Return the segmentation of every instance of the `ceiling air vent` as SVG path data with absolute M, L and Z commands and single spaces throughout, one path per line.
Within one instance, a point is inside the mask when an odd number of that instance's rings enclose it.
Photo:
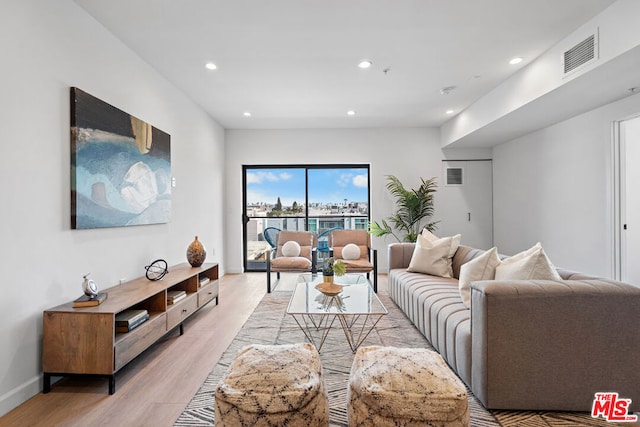
M 446 185 L 463 185 L 463 169 L 460 167 L 447 167 L 446 170 Z
M 564 52 L 563 58 L 564 60 L 564 74 L 570 73 L 581 66 L 597 59 L 597 48 L 598 42 L 597 37 L 597 33 L 594 33 L 584 40 L 568 50 Z

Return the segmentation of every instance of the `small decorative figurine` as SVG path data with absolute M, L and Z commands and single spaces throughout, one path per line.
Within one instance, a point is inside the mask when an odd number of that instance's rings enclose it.
M 161 280 L 168 272 L 167 266 L 167 262 L 162 259 L 157 259 L 147 266 L 145 266 L 146 272 L 146 277 L 148 280 L 155 281 Z
M 84 293 L 91 298 L 95 298 L 98 294 L 98 289 L 97 285 L 93 280 L 88 278 L 88 277 L 90 273 L 87 273 L 87 274 L 83 276 L 84 282 L 83 280 L 83 285 L 82 285 Z
M 80 297 L 73 301 L 73 308 L 96 306 L 100 304 L 105 301 L 108 295 L 106 292 L 98 292 L 98 286 L 93 280 L 88 278 L 90 273 L 83 276 L 83 282 L 82 286 L 84 294 Z

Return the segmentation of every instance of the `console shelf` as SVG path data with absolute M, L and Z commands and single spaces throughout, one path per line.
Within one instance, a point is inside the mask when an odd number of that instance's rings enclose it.
M 44 394 L 51 390 L 51 376 L 82 375 L 96 375 L 109 377 L 109 394 L 115 393 L 115 373 L 174 328 L 179 327 L 183 334 L 183 321 L 215 298 L 217 306 L 219 298 L 219 287 L 218 264 L 205 264 L 200 267 L 193 267 L 186 263 L 172 266 L 161 281 L 150 281 L 143 277 L 103 290 L 109 297 L 99 306 L 74 308 L 71 302 L 43 311 L 43 348 Z M 117 314 L 128 309 L 146 309 L 150 315 L 148 320 L 126 333 L 116 332 L 115 319 Z M 173 304 L 168 304 L 167 291 L 185 291 L 187 296 Z

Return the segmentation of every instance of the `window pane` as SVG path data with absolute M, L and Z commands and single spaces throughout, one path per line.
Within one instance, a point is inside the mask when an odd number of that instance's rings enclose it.
M 305 168 L 261 168 L 251 169 L 247 168 L 246 173 L 246 185 L 247 215 L 264 216 L 271 218 L 298 216 L 305 217 Z M 301 224 L 300 230 L 304 230 L 304 221 L 299 221 L 282 220 L 277 222 L 271 220 L 269 225 L 284 229 L 290 229 L 287 225 L 291 226 Z
M 308 173 L 309 203 L 309 216 L 329 216 L 334 215 L 347 216 L 351 215 L 368 216 L 368 170 L 364 168 L 324 168 L 320 169 L 309 169 Z

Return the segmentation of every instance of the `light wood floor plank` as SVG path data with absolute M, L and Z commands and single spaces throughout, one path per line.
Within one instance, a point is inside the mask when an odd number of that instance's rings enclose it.
M 116 376 L 116 394 L 109 396 L 107 379 L 87 377 L 65 378 L 53 385 L 50 393 L 35 396 L 17 408 L 0 418 L 0 426 L 152 426 L 171 426 L 181 413 L 214 367 L 227 347 L 263 297 L 266 291 L 266 273 L 249 273 L 223 276 L 220 283 L 220 302 L 217 306 L 212 302 L 184 323 L 185 334 L 180 337 L 176 329 L 122 369 Z M 292 286 L 295 276 L 287 276 L 282 279 L 282 289 Z M 379 275 L 379 292 L 386 292 L 386 275 Z

